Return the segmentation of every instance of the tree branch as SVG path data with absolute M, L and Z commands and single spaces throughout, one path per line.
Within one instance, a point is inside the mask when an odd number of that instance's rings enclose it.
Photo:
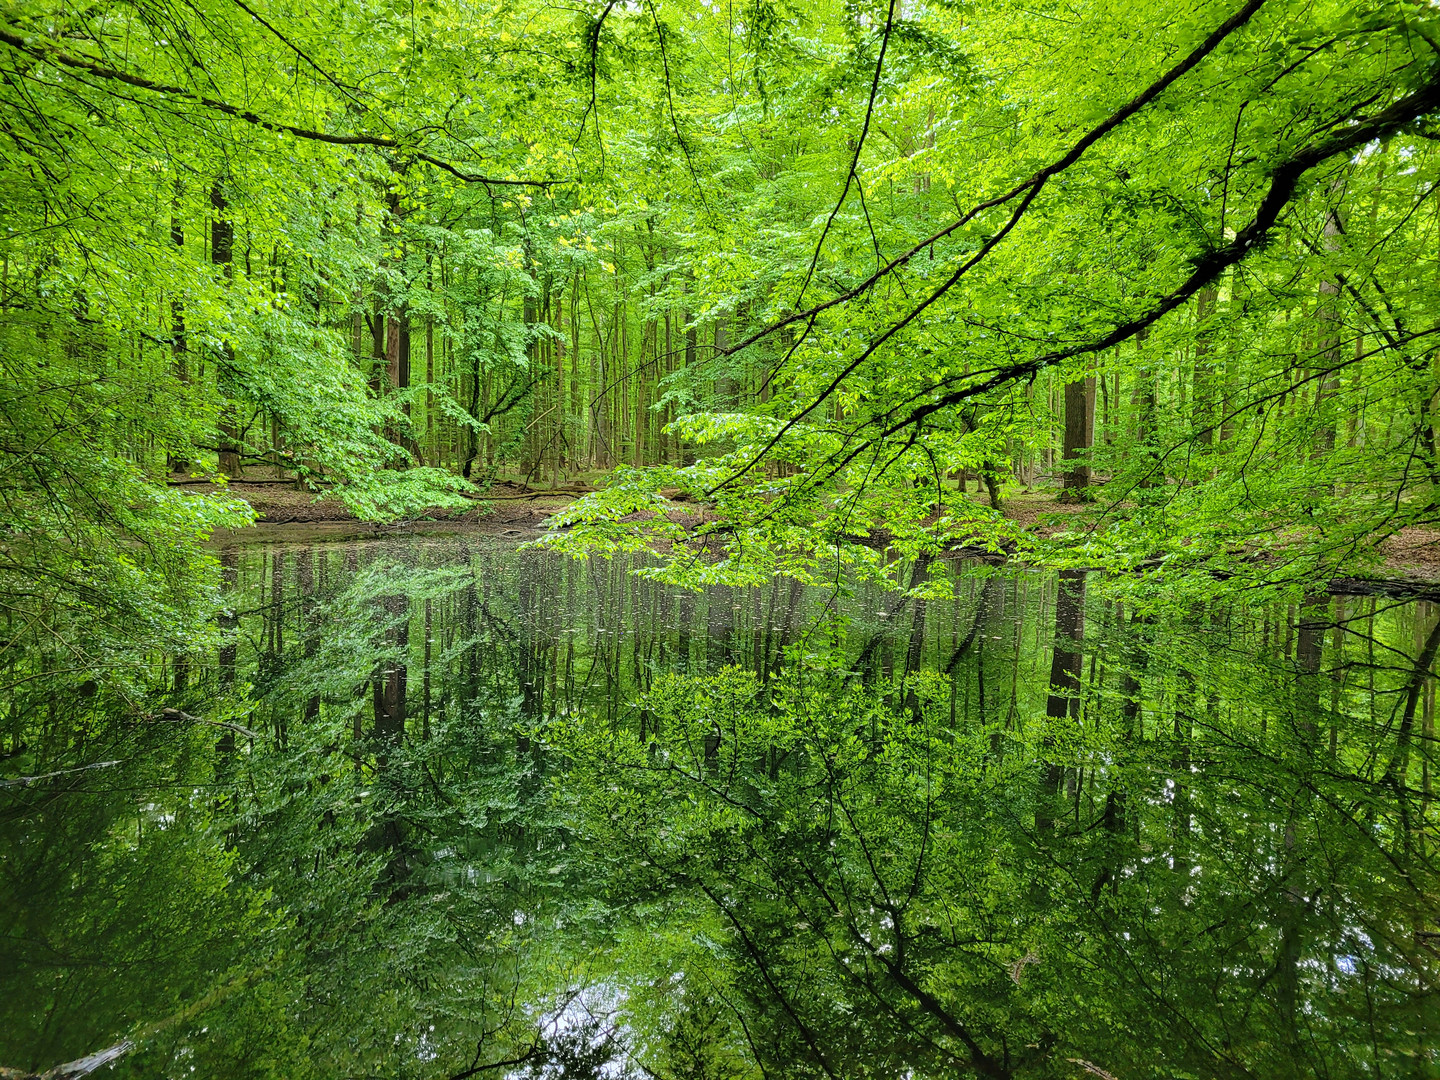
M 808 318 L 856 298 L 871 289 L 882 279 L 905 265 L 914 257 L 975 219 L 979 214 L 1004 204 L 1076 163 L 1090 147 L 1141 110 L 1178 79 L 1195 67 L 1232 33 L 1247 23 L 1266 0 L 1251 0 L 1218 27 L 1176 66 L 1076 142 L 1063 156 L 1004 193 L 976 205 L 950 225 L 921 241 L 853 288 L 811 308 L 793 313 L 762 328 L 729 348 L 727 352 L 736 352 L 792 323 Z
M 1250 0 L 1169 71 L 1073 144 L 1066 153 L 1002 195 L 976 205 L 954 223 L 916 245 L 852 289 L 807 310 L 791 314 L 754 333 L 726 351 L 731 354 L 796 321 L 812 318 L 820 312 L 858 297 L 923 250 L 973 220 L 979 214 L 1023 196 L 1007 222 L 929 296 L 879 336 L 800 412 L 792 416 L 751 460 L 707 492 L 707 496 L 738 479 L 756 465 L 799 422 L 822 403 L 874 352 L 948 291 L 1008 235 L 1038 195 L 1047 180 L 1076 163 L 1090 147 L 1133 116 L 1194 67 L 1256 13 L 1266 0 Z
M 989 378 L 959 388 L 913 408 L 899 419 L 891 419 L 919 398 L 918 394 L 861 423 L 860 428 L 884 425 L 878 433 L 860 441 L 827 475 L 833 475 L 867 447 L 925 421 L 931 415 L 1071 359 L 1100 352 L 1125 342 L 1192 298 L 1202 288 L 1216 280 L 1222 272 L 1264 246 L 1282 210 L 1294 199 L 1303 175 L 1329 159 L 1353 151 L 1440 108 L 1440 74 L 1435 74 L 1421 87 L 1370 118 L 1356 122 L 1325 139 L 1299 151 L 1269 171 L 1270 183 L 1251 221 L 1227 244 L 1207 251 L 1190 260 L 1193 270 L 1183 283 L 1141 315 L 1118 326 L 1095 340 L 995 369 Z M 747 463 L 712 488 L 711 493 L 736 481 L 766 456 L 783 435 L 833 393 L 875 349 L 937 299 L 984 252 L 984 248 L 936 291 L 879 337 L 839 374 L 818 397 L 792 417 Z M 967 376 L 958 375 L 930 387 L 925 393 Z M 1005 228 L 1011 227 L 1026 206 L 1020 205 Z
M 289 134 L 296 138 L 333 145 L 367 147 L 405 152 L 466 182 L 500 186 L 549 187 L 570 182 L 566 180 L 521 180 L 503 179 L 468 173 L 448 161 L 408 147 L 401 141 L 387 136 L 367 135 L 339 135 L 301 127 L 265 118 L 253 112 L 228 103 L 201 95 L 181 87 L 159 83 L 140 76 L 110 68 L 60 50 L 36 45 L 15 34 L 0 29 L 0 41 L 23 53 L 39 60 L 64 66 L 98 78 L 113 81 L 158 94 L 187 99 L 219 113 L 271 131 Z

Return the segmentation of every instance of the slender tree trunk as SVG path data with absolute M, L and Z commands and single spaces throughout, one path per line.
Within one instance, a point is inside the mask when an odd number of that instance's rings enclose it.
M 190 374 L 188 364 L 188 349 L 183 301 L 178 298 L 171 298 L 171 350 L 175 376 L 182 388 L 189 388 Z M 183 253 L 185 238 L 181 210 L 182 184 L 177 176 L 172 199 L 171 239 L 178 253 Z M 186 458 L 176 456 L 169 463 L 170 471 L 184 473 L 189 471 L 191 462 Z
M 1158 405 L 1156 390 L 1156 372 L 1147 364 L 1141 363 L 1137 366 L 1136 383 L 1132 395 L 1132 402 L 1137 418 L 1137 446 L 1142 464 L 1146 471 L 1139 482 L 1142 487 L 1160 486 L 1165 481 L 1156 446 Z M 1135 336 L 1137 355 L 1142 357 L 1149 332 L 1147 327 Z
M 422 740 L 428 741 L 430 737 L 431 705 L 432 690 L 431 681 L 432 622 L 432 599 L 427 596 L 424 607 L 424 659 L 422 693 Z
M 732 359 L 723 354 L 729 346 L 729 316 L 721 315 L 716 321 L 714 328 L 714 362 L 718 365 L 715 383 L 716 406 L 719 411 L 733 411 L 738 405 L 737 384 L 732 365 Z
M 314 547 L 303 547 L 297 554 L 296 565 L 298 598 L 300 609 L 300 619 L 304 637 L 303 654 L 307 660 L 312 660 L 318 653 L 320 640 L 315 614 Z M 320 699 L 318 695 L 312 695 L 307 699 L 304 711 L 304 720 L 307 724 L 318 718 L 320 710 Z
M 234 351 L 228 340 L 221 345 L 221 357 L 217 372 L 217 388 L 220 399 L 220 410 L 218 430 L 218 471 L 230 478 L 242 477 L 239 441 L 237 406 L 233 399 L 234 383 Z M 226 215 L 228 207 L 223 180 L 216 180 L 211 187 L 211 204 L 213 215 L 211 223 L 211 259 L 213 264 L 222 268 L 223 275 L 228 282 L 233 276 L 233 225 Z
M 1334 450 L 1336 439 L 1335 421 L 1326 415 L 1328 407 L 1326 403 L 1339 392 L 1339 367 L 1343 350 L 1341 339 L 1343 330 L 1342 315 L 1339 309 L 1340 279 L 1338 273 L 1323 280 L 1319 284 L 1320 299 L 1318 315 L 1321 322 L 1319 372 L 1315 393 L 1314 412 L 1318 425 L 1315 437 L 1313 456 L 1317 461 Z M 1343 229 L 1338 211 L 1332 208 L 1327 211 L 1323 233 L 1323 244 L 1327 255 L 1339 251 Z M 1432 438 L 1431 454 L 1429 460 L 1433 462 L 1433 424 L 1427 424 Z
M 1195 342 L 1195 356 L 1193 376 L 1193 422 L 1194 438 L 1197 445 L 1208 449 L 1216 446 L 1216 381 L 1212 355 L 1212 337 L 1208 324 L 1214 313 L 1219 292 L 1217 287 L 1211 285 L 1197 293 L 1196 312 L 1197 332 Z

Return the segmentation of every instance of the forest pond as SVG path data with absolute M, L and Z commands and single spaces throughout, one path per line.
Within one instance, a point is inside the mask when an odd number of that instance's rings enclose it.
M 177 998 L 230 970 L 220 1014 L 226 1054 L 312 1057 L 402 1076 L 920 1077 L 933 1076 L 1436 1076 L 1437 877 L 1431 801 L 1436 608 L 1382 597 L 1311 597 L 1297 604 L 1133 604 L 1098 580 L 943 559 L 891 568 L 908 590 L 835 589 L 780 579 L 762 587 L 676 590 L 636 574 L 626 559 L 576 561 L 502 537 L 457 533 L 372 540 L 252 543 L 220 550 L 236 644 L 168 665 L 186 741 L 166 759 L 32 786 L 10 795 L 9 829 L 45 819 L 53 862 L 119 830 L 154 852 L 140 877 L 23 913 L 27 937 L 60 954 L 114 953 L 117 965 L 27 966 L 6 1013 L 17 1023 L 58 977 L 74 988 L 26 1041 L 50 1061 L 98 1044 L 127 999 L 126 980 L 163 983 Z M 245 918 L 217 896 L 119 928 L 104 908 L 163 894 L 205 835 L 282 914 L 243 941 L 195 934 L 192 924 Z M 176 1035 L 142 1051 L 158 1076 L 213 1052 Z M 336 1045 L 287 1045 L 282 1012 Z

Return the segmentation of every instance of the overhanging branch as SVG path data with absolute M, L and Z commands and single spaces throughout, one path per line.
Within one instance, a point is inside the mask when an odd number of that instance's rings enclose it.
M 807 309 L 795 312 L 766 326 L 731 346 L 726 352 L 736 352 L 796 322 L 810 318 L 868 292 L 881 280 L 906 264 L 917 255 L 971 222 L 982 213 L 1006 204 L 1076 163 L 1088 149 L 1145 107 L 1176 81 L 1195 67 L 1232 33 L 1247 23 L 1266 0 L 1251 0 L 1208 36 L 1177 65 L 1077 141 L 1064 155 L 1002 194 L 977 204 L 951 224 L 921 241 L 851 289 Z
M 340 146 L 363 147 L 398 151 L 438 168 L 465 182 L 491 186 L 550 187 L 570 182 L 563 179 L 537 180 L 505 179 L 470 173 L 446 160 L 415 149 L 402 141 L 388 136 L 356 134 L 348 135 L 330 133 L 289 124 L 264 117 L 250 110 L 176 86 L 160 83 L 141 76 L 111 68 L 57 49 L 39 45 L 6 30 L 0 29 L 0 41 L 18 51 L 41 61 L 60 65 L 96 78 L 117 82 L 153 93 L 189 100 L 215 112 L 274 132 L 288 134 L 299 139 Z
M 713 489 L 710 494 L 740 478 L 766 456 L 793 427 L 828 398 L 875 351 L 953 287 L 974 266 L 989 254 L 1021 219 L 1048 180 L 1076 163 L 1090 147 L 1127 121 L 1213 52 L 1227 37 L 1249 21 L 1266 0 L 1251 0 L 1213 31 L 1177 65 L 1075 142 L 1065 154 L 1000 196 L 979 203 L 953 223 L 919 243 L 850 290 L 820 304 L 785 317 L 752 334 L 727 350 L 731 354 L 797 321 L 812 320 L 817 314 L 861 296 L 926 248 L 973 221 L 983 212 L 1022 199 L 1005 224 L 948 278 L 911 311 L 872 342 L 821 394 L 788 420 L 753 458 Z
M 1297 152 L 1270 170 L 1269 183 L 1252 219 L 1229 243 L 1202 253 L 1191 260 L 1192 271 L 1184 282 L 1141 314 L 1091 341 L 1000 367 L 987 379 L 962 386 L 918 405 L 918 394 L 865 421 L 860 427 L 881 429 L 861 441 L 827 473 L 832 476 L 868 446 L 923 423 L 932 414 L 988 393 L 1070 359 L 1092 355 L 1125 342 L 1190 300 L 1198 291 L 1218 279 L 1223 272 L 1265 246 L 1282 210 L 1294 199 L 1305 174 L 1334 157 L 1353 152 L 1368 143 L 1391 134 L 1440 108 L 1440 71 L 1435 71 L 1421 87 L 1368 119 L 1362 119 Z M 735 482 L 764 457 L 792 427 L 821 404 L 876 348 L 933 303 L 985 252 L 984 247 L 938 289 L 873 342 L 816 397 L 790 419 L 747 463 L 718 484 L 712 491 Z M 926 389 L 927 394 L 969 376 L 957 375 Z M 1027 205 L 1022 202 L 1002 231 L 1011 228 Z M 1026 199 L 1032 199 L 1038 188 L 1032 186 Z

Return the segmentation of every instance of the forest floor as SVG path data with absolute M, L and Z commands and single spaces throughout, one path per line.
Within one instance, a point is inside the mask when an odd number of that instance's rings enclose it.
M 313 493 L 298 491 L 289 483 L 261 480 L 230 482 L 226 492 L 248 501 L 260 517 L 257 526 L 263 532 L 274 526 L 311 526 L 317 536 L 387 535 L 401 528 L 422 528 L 430 525 L 459 526 L 487 534 L 512 535 L 541 530 L 547 519 L 593 487 L 580 483 L 563 484 L 556 488 L 531 488 L 514 481 L 496 482 L 473 508 L 463 512 L 435 509 L 420 518 L 387 526 L 375 526 L 360 522 L 338 499 L 328 496 L 317 500 Z M 1440 528 L 1414 526 L 1403 529 L 1382 544 L 1385 574 L 1402 580 L 1440 582 Z M 1039 488 L 1012 494 L 1004 503 L 1004 515 L 1026 530 L 1046 536 L 1097 516 L 1097 507 L 1059 501 L 1050 489 Z M 175 476 L 171 482 L 187 491 L 214 492 L 216 486 Z M 696 525 L 701 517 L 679 507 L 672 518 Z
M 393 532 L 398 527 L 422 527 L 430 524 L 461 525 L 485 532 L 506 533 L 518 530 L 541 529 L 548 518 L 595 487 L 581 483 L 563 484 L 555 488 L 533 488 L 509 480 L 494 483 L 470 510 L 458 511 L 435 508 L 416 518 L 373 529 Z M 289 481 L 259 480 L 232 480 L 223 491 L 248 502 L 257 513 L 257 528 L 299 525 L 336 527 L 328 531 L 343 532 L 342 524 L 367 533 L 373 526 L 360 521 L 338 498 L 297 490 Z M 1068 526 L 1068 520 L 1089 509 L 1057 501 L 1050 492 L 1041 489 L 1013 496 L 1004 502 L 1005 515 L 1024 528 L 1046 535 Z M 214 485 L 177 476 L 171 479 L 172 486 L 195 493 L 212 493 L 220 490 Z M 678 522 L 693 525 L 703 520 L 703 511 L 678 504 L 670 517 Z
M 473 526 L 488 531 L 503 531 L 511 529 L 540 528 L 545 520 L 590 488 L 580 485 L 557 489 L 528 489 L 514 482 L 496 483 L 470 510 L 458 511 L 435 508 L 419 518 L 400 524 L 419 525 L 433 523 Z M 339 499 L 328 495 L 317 500 L 315 493 L 296 490 L 291 483 L 265 480 L 235 480 L 226 485 L 224 491 L 249 503 L 258 515 L 257 526 L 300 525 L 364 525 Z M 177 476 L 171 486 L 199 493 L 212 493 L 221 490 L 207 482 L 186 482 Z
M 1407 582 L 1440 583 L 1440 527 L 1410 526 L 1401 530 L 1381 543 L 1382 571 L 1385 577 Z M 1098 523 L 1105 513 L 1098 506 L 1060 502 L 1053 492 L 1045 489 L 1033 489 L 1006 499 L 1004 506 L 1005 515 L 1028 531 L 1046 536 L 1081 524 Z
M 529 526 L 539 528 L 547 518 L 594 488 L 583 483 L 563 484 L 556 488 L 532 488 L 515 481 L 500 481 L 492 485 L 471 510 L 460 512 L 435 508 L 412 523 L 437 522 L 505 528 Z M 338 498 L 296 490 L 291 483 L 263 479 L 230 481 L 224 492 L 247 501 L 259 516 L 258 525 L 360 523 Z M 1026 529 L 1032 529 L 1046 535 L 1067 526 L 1067 520 L 1091 509 L 1058 501 L 1049 491 L 1039 489 L 1007 497 L 1004 504 L 1005 515 Z M 172 486 L 198 493 L 212 493 L 220 490 L 214 485 L 177 476 L 171 479 Z M 678 506 L 677 511 L 688 517 L 695 517 Z
M 1440 580 L 1440 528 L 1413 526 L 1402 529 L 1383 543 L 1380 547 L 1385 559 L 1384 565 L 1387 572 L 1403 577 L 1429 581 Z

